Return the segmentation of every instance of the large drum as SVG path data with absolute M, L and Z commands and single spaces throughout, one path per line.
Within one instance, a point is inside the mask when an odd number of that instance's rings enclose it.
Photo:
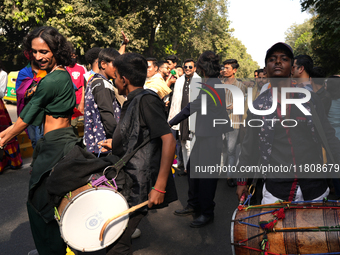
M 339 224 L 340 208 L 338 203 L 314 204 L 298 204 L 292 205 L 285 210 L 285 218 L 278 220 L 274 228 L 279 232 L 268 232 L 266 235 L 268 242 L 267 250 L 268 254 L 325 254 L 340 251 L 340 239 Z M 272 213 L 266 214 L 261 214 L 270 211 L 276 208 L 261 208 L 257 209 L 240 210 L 236 209 L 232 217 L 231 230 L 231 239 L 233 255 L 247 255 L 260 254 L 260 243 L 264 241 L 263 229 L 256 227 L 259 226 L 259 222 L 272 220 L 274 218 Z M 295 205 L 299 208 L 294 208 Z M 326 228 L 330 231 L 325 231 Z
M 127 215 L 121 217 L 111 222 L 108 226 L 104 236 L 103 241 L 99 241 L 100 231 L 107 219 L 114 215 L 126 210 L 129 208 L 127 201 L 121 194 L 114 189 L 106 187 L 98 187 L 94 188 L 89 185 L 86 185 L 76 190 L 71 192 L 71 194 L 64 198 L 58 208 L 58 212 L 60 216 L 58 220 L 62 237 L 67 244 L 73 248 L 80 251 L 96 251 L 104 248 L 115 242 L 124 231 L 128 223 L 129 216 Z

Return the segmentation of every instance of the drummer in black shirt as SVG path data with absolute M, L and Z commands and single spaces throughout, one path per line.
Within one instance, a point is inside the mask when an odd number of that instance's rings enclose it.
M 121 157 L 129 153 L 139 146 L 144 140 L 150 137 L 150 141 L 140 148 L 126 164 L 123 168 L 133 181 L 133 185 L 128 200 L 129 205 L 133 206 L 148 200 L 148 207 L 150 208 L 157 204 L 157 208 L 166 206 L 172 201 L 177 200 L 177 196 L 173 179 L 170 172 L 172 163 L 174 158 L 176 143 L 166 119 L 164 104 L 160 99 L 157 94 L 149 90 L 144 90 L 143 87 L 147 73 L 147 62 L 141 55 L 134 53 L 129 53 L 117 57 L 114 63 L 116 70 L 116 75 L 115 84 L 120 95 L 127 95 L 127 100 L 122 107 L 120 120 L 112 138 L 98 144 L 105 148 L 112 149 L 112 153 Z M 127 228 L 120 238 L 112 245 L 107 249 L 107 254 L 131 254 L 131 236 L 137 227 L 140 221 L 146 213 L 146 209 L 133 213 L 130 217 L 129 223 Z

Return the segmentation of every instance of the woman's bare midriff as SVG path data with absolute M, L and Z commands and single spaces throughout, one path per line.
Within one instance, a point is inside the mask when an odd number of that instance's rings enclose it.
M 45 119 L 44 128 L 44 135 L 49 132 L 55 130 L 68 127 L 71 126 L 71 117 L 65 118 L 60 118 L 62 117 L 56 118 L 52 117 L 54 116 L 46 115 Z

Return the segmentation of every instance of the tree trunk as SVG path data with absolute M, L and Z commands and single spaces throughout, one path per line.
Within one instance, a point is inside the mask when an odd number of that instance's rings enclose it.
M 151 33 L 150 38 L 148 44 L 148 49 L 147 54 L 149 57 L 153 57 L 153 53 L 155 38 L 156 31 L 156 27 L 152 27 L 151 29 Z

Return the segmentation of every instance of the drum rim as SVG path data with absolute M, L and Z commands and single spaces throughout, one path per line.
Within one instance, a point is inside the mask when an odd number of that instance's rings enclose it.
M 121 197 L 122 197 L 127 206 L 128 209 L 129 207 L 128 203 L 127 201 L 123 195 L 119 192 L 118 191 L 111 188 L 105 187 L 94 187 L 89 189 L 88 189 L 81 192 L 71 199 L 67 205 L 65 207 L 60 217 L 60 220 L 58 221 L 59 225 L 59 228 L 61 236 L 65 243 L 71 246 L 72 247 L 69 243 L 64 237 L 63 231 L 62 228 L 62 221 L 65 213 L 69 207 L 73 202 L 75 200 L 82 195 L 83 195 L 88 192 L 95 190 L 108 190 L 113 192 L 117 194 Z M 123 231 L 117 239 L 112 242 L 106 243 L 108 244 L 103 245 L 103 247 L 99 247 L 95 249 L 86 249 L 84 247 L 82 251 L 90 252 L 97 251 L 103 249 L 107 247 L 116 241 L 123 233 L 125 231 Z M 126 223 L 124 227 L 124 229 L 125 230 L 127 226 L 129 221 L 129 217 L 127 217 Z
M 232 232 L 230 234 L 231 238 L 231 243 L 234 243 L 234 221 L 236 217 L 236 215 L 239 210 L 236 208 L 233 213 L 232 218 L 230 231 Z M 233 245 L 231 245 L 232 255 L 235 255 L 235 246 Z
M 121 196 L 124 200 L 125 204 L 126 202 L 128 209 L 129 207 L 129 206 L 124 196 L 119 192 L 111 188 L 105 187 L 95 187 L 88 189 L 81 192 L 74 197 L 70 200 L 69 201 L 69 202 L 65 207 L 61 215 L 60 214 L 60 219 L 59 221 L 61 226 L 62 219 L 64 215 L 64 213 L 73 202 L 76 199 L 82 195 L 93 190 L 109 190 L 114 192 Z

